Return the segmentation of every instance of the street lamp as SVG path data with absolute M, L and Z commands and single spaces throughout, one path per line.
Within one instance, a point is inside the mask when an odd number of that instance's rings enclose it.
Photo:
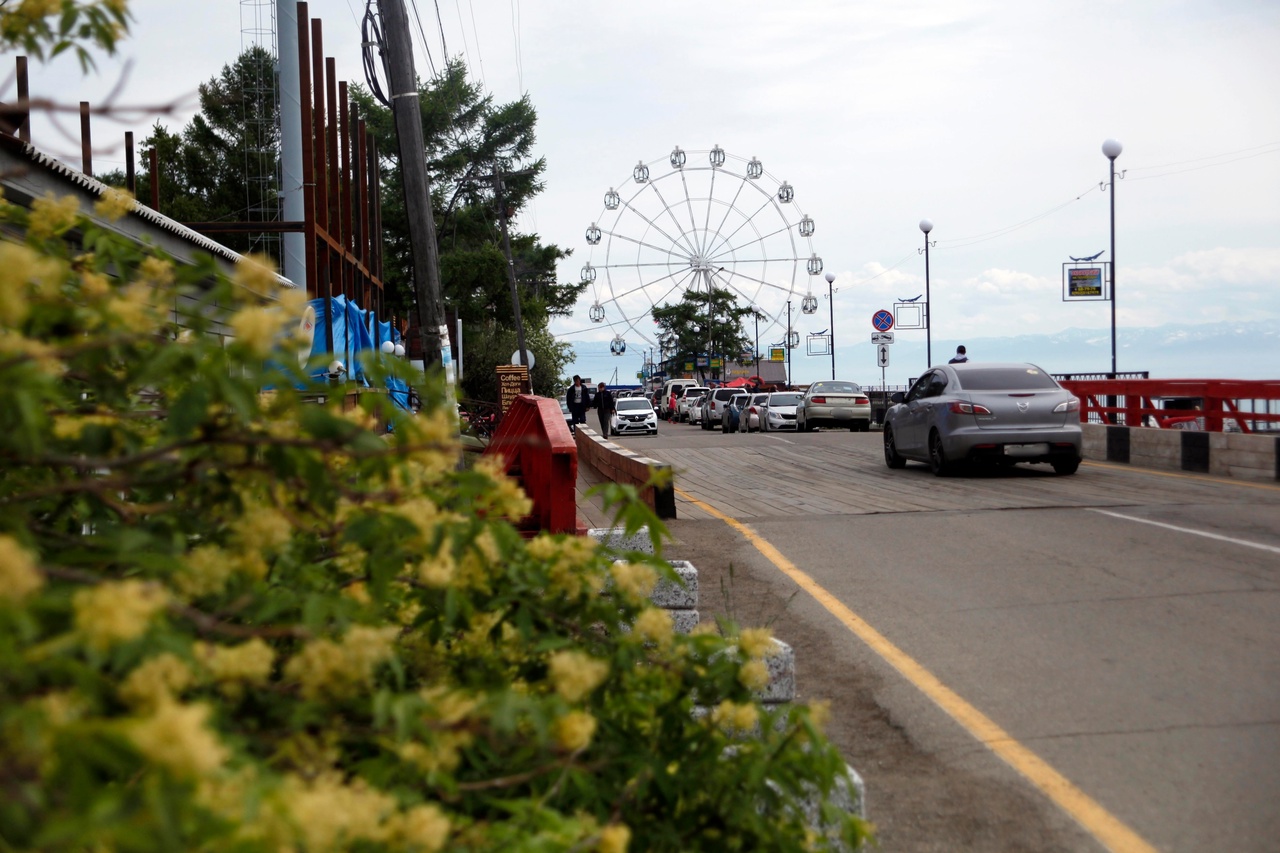
M 791 337 L 792 333 L 791 310 L 791 300 L 787 300 L 787 328 L 785 342 L 787 357 L 787 385 L 789 389 L 791 385 Z
M 829 314 L 831 341 L 830 345 L 831 349 L 831 362 L 832 380 L 836 379 L 835 356 L 834 325 L 833 291 L 832 286 L 835 279 L 835 274 L 829 270 L 824 276 L 828 284 L 829 296 Z
M 1108 158 L 1110 166 L 1110 253 L 1111 275 L 1110 289 L 1111 337 L 1111 372 L 1114 379 L 1117 369 L 1116 322 L 1116 301 L 1115 286 L 1116 268 L 1115 245 L 1115 182 L 1116 178 L 1115 161 L 1123 149 L 1122 143 L 1110 137 L 1101 146 L 1102 153 Z
M 931 310 L 930 287 L 929 256 L 930 241 L 928 236 L 933 227 L 933 223 L 927 219 L 922 219 L 919 224 L 919 228 L 925 234 L 925 239 L 923 252 L 925 256 L 926 266 L 925 322 L 927 353 L 927 368 L 932 366 L 931 347 Z

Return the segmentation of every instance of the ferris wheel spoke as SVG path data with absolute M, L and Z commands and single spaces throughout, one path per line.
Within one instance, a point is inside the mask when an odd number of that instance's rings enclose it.
M 679 231 L 681 236 L 681 241 L 692 253 L 697 254 L 698 251 L 696 245 L 690 241 L 688 233 L 684 231 L 683 227 L 678 220 L 670 205 L 656 185 L 656 183 L 651 181 L 647 184 L 657 196 L 663 207 L 664 211 Z
M 647 282 L 642 281 L 636 286 L 628 290 L 618 293 L 612 294 L 611 302 L 617 302 L 622 299 L 635 293 L 644 291 L 667 280 L 682 276 L 688 277 L 694 271 L 690 270 L 680 270 Z M 677 287 L 681 283 L 677 281 Z
M 640 218 L 648 225 L 671 242 L 672 246 L 679 246 L 683 242 L 673 237 L 654 221 L 628 202 L 622 202 L 626 208 Z M 677 254 L 669 249 L 657 249 L 670 254 Z M 633 242 L 641 242 L 632 238 L 623 238 L 619 236 L 619 239 L 627 239 Z
M 756 239 L 745 242 L 732 247 L 726 248 L 712 255 L 708 256 L 709 261 L 720 257 L 727 253 L 734 253 L 752 245 L 761 243 L 765 240 L 783 233 L 788 233 L 791 229 L 790 224 L 766 234 L 758 235 Z
M 728 243 L 745 227 L 752 222 L 765 210 L 770 206 L 770 200 L 766 200 L 755 212 L 748 216 L 744 216 L 743 221 L 734 231 L 722 238 L 717 245 L 712 248 L 712 253 L 718 253 L 722 247 Z
M 687 256 L 676 252 L 671 249 L 658 246 L 651 243 L 614 232 L 603 232 L 608 234 L 611 240 L 616 239 L 654 250 L 656 252 L 662 253 L 672 257 L 678 258 L 682 263 L 688 260 Z M 664 265 L 662 264 L 652 264 L 655 265 Z
M 737 188 L 733 197 L 725 209 L 724 215 L 721 220 L 715 232 L 717 238 L 725 227 L 730 214 L 737 210 L 737 203 L 742 191 L 747 185 L 748 178 L 743 176 Z M 710 249 L 710 236 L 706 248 Z M 710 203 L 708 206 L 708 217 L 710 210 Z
M 695 251 L 700 254 L 704 248 L 698 234 L 695 217 L 688 185 L 687 176 L 685 171 L 681 168 L 681 180 L 690 221 L 690 234 L 693 235 L 693 242 L 695 247 Z
M 764 287 L 768 287 L 783 292 L 790 294 L 792 289 L 764 279 L 758 278 L 725 268 L 721 268 L 731 277 L 744 279 L 758 284 Z

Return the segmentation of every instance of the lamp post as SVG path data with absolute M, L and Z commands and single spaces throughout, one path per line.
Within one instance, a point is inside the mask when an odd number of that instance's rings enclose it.
M 829 316 L 831 340 L 831 376 L 832 380 L 836 380 L 835 355 L 834 327 L 833 286 L 835 275 L 833 272 L 827 271 L 824 277 L 828 284 L 829 298 Z
M 784 344 L 786 348 L 787 358 L 787 383 L 789 389 L 791 385 L 791 337 L 792 333 L 791 312 L 791 300 L 787 300 L 787 329 Z
M 919 228 L 925 234 L 924 251 L 926 266 L 925 320 L 927 355 L 927 368 L 932 366 L 931 347 L 931 308 L 930 287 L 929 254 L 930 241 L 928 236 L 933 227 L 933 223 L 927 219 L 922 219 L 919 224 Z
M 753 308 L 752 312 L 755 326 L 755 368 L 754 373 L 757 378 L 760 374 L 759 369 L 760 356 L 759 345 L 759 325 L 760 313 L 758 308 Z
M 1115 182 L 1116 178 L 1115 161 L 1123 149 L 1122 143 L 1110 137 L 1102 145 L 1102 153 L 1108 158 L 1110 167 L 1110 258 L 1111 272 L 1110 295 L 1111 333 L 1111 371 L 1113 379 L 1117 369 L 1116 320 L 1116 298 L 1115 289 L 1116 267 L 1115 244 Z

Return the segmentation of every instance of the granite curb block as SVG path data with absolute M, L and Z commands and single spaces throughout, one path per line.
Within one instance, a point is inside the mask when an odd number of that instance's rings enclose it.
M 1083 456 L 1087 459 L 1159 469 L 1187 471 L 1252 481 L 1280 481 L 1280 437 L 1273 434 L 1251 434 L 1093 424 L 1083 424 Z

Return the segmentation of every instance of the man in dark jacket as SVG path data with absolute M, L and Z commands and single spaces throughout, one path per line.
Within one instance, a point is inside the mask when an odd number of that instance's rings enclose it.
M 574 375 L 572 385 L 567 389 L 565 397 L 566 404 L 570 411 L 573 426 L 586 423 L 586 410 L 592 406 L 590 390 L 583 385 L 580 375 Z
M 597 409 L 601 428 L 601 435 L 607 437 L 610 433 L 611 416 L 614 410 L 614 396 L 606 387 L 605 382 L 599 382 L 593 406 Z

